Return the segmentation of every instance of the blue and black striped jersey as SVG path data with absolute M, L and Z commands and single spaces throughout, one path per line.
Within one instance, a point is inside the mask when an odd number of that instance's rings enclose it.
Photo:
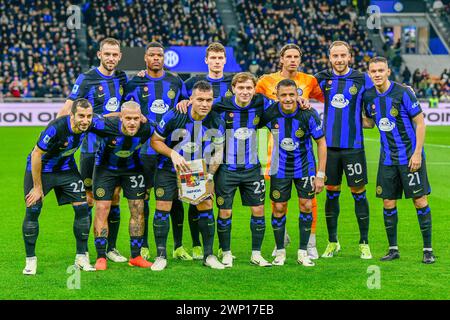
M 332 70 L 324 70 L 315 75 L 323 92 L 325 98 L 324 111 L 324 128 L 327 146 L 329 147 L 347 149 L 349 148 L 360 149 L 364 148 L 363 140 L 362 117 L 362 96 L 365 90 L 372 87 L 373 83 L 367 74 L 351 69 L 347 74 L 340 76 L 336 75 Z
M 77 134 L 72 131 L 70 120 L 70 116 L 64 116 L 51 121 L 48 125 L 45 130 L 42 131 L 36 145 L 42 150 L 46 152 L 42 157 L 42 172 L 57 172 L 78 169 L 73 155 L 77 151 L 86 135 L 87 135 L 87 132 Z M 31 151 L 27 158 L 27 171 L 31 171 Z M 97 118 L 93 118 L 93 122 L 97 122 Z
M 125 72 L 117 70 L 115 72 L 112 76 L 105 76 L 96 67 L 80 75 L 79 75 L 67 100 L 75 100 L 79 98 L 86 98 L 92 105 L 95 113 L 100 115 L 115 112 L 119 112 L 124 90 L 128 80 Z M 82 146 L 81 152 L 86 153 L 95 153 L 98 147 L 98 143 L 95 134 L 89 133 Z
M 381 147 L 380 152 L 380 162 L 387 166 L 396 165 L 408 165 L 410 158 L 415 151 L 416 143 L 416 137 L 415 126 L 412 119 L 422 112 L 421 106 L 414 93 L 409 88 L 392 81 L 387 91 L 383 93 L 379 93 L 374 87 L 368 90 L 364 94 L 364 109 L 367 117 L 372 118 L 379 130 L 380 134 Z M 422 150 L 423 157 L 425 157 L 424 151 Z
M 251 169 L 261 166 L 258 157 L 257 132 L 258 126 L 265 109 L 274 102 L 260 94 L 256 94 L 251 101 L 246 107 L 241 107 L 235 103 L 235 96 L 228 98 L 223 98 L 213 106 L 213 110 L 220 114 L 226 125 L 226 140 L 224 156 L 224 165 L 227 169 L 233 171 Z
M 290 114 L 284 113 L 279 102 L 267 108 L 261 120 L 260 126 L 267 126 L 271 132 L 274 141 L 271 158 L 271 165 L 269 174 L 278 178 L 299 178 L 315 176 L 316 170 L 316 166 L 311 137 L 317 140 L 324 136 L 324 132 L 322 128 L 322 123 L 316 110 L 302 110 L 298 107 L 294 113 Z
M 96 154 L 95 166 L 103 166 L 110 170 L 119 171 L 123 171 L 136 169 L 140 169 L 142 166 L 139 155 L 140 148 L 151 136 L 154 130 L 154 123 L 149 122 L 142 124 L 137 133 L 133 136 L 125 135 L 122 130 L 122 123 L 119 117 L 109 117 L 96 122 L 91 131 L 97 134 L 102 140 L 102 142 Z
M 164 76 L 157 78 L 152 78 L 147 73 L 145 77 L 134 76 L 128 84 L 126 88 L 125 101 L 133 100 L 140 104 L 142 113 L 151 121 L 159 123 L 164 115 L 171 109 L 175 107 L 178 102 L 188 98 L 185 85 L 179 76 L 169 72 L 164 72 Z M 141 149 L 141 154 L 152 155 L 158 154 L 151 148 L 150 141 L 149 140 Z
M 192 106 L 189 106 L 186 114 L 181 113 L 173 109 L 166 114 L 156 128 L 156 132 L 160 137 L 165 138 L 165 144 L 176 151 L 188 161 L 200 159 L 205 159 L 208 164 L 214 153 L 214 145 L 223 144 L 225 137 L 225 124 L 220 115 L 212 110 L 202 121 L 196 121 L 192 118 L 191 113 Z M 167 169 L 175 171 L 171 159 L 161 155 L 159 158 L 158 169 Z
M 225 75 L 219 79 L 214 79 L 210 78 L 207 74 L 203 75 L 197 75 L 190 78 L 185 82 L 188 95 L 191 96 L 193 87 L 197 81 L 206 81 L 210 83 L 213 88 L 214 102 L 218 102 L 221 98 L 230 97 L 233 95 L 231 86 L 231 82 L 234 75 Z

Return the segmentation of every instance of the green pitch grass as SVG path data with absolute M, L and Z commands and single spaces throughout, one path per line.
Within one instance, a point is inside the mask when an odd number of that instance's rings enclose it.
M 450 127 L 428 127 L 426 142 L 428 172 L 432 190 L 429 200 L 433 217 L 433 248 L 438 258 L 434 265 L 422 265 L 422 242 L 415 210 L 410 199 L 398 203 L 399 215 L 399 243 L 401 260 L 382 263 L 378 259 L 388 251 L 383 222 L 381 200 L 375 198 L 375 183 L 379 152 L 378 131 L 372 130 L 366 131 L 366 145 L 369 174 L 368 196 L 371 213 L 369 240 L 374 259 L 364 261 L 359 258 L 358 245 L 359 234 L 351 194 L 345 187 L 341 195 L 341 211 L 338 230 L 342 251 L 337 257 L 330 259 L 319 259 L 314 268 L 304 268 L 296 263 L 298 244 L 298 211 L 296 198 L 290 201 L 287 227 L 293 243 L 287 248 L 288 260 L 284 267 L 261 268 L 250 265 L 251 241 L 249 222 L 250 214 L 248 209 L 241 206 L 239 197 L 235 200 L 233 220 L 232 243 L 233 254 L 237 257 L 233 268 L 221 271 L 204 268 L 199 261 L 187 262 L 175 261 L 169 257 L 167 270 L 157 273 L 148 270 L 134 269 L 125 264 L 109 263 L 107 271 L 89 273 L 81 272 L 80 289 L 69 289 L 67 283 L 72 275 L 65 272 L 73 262 L 75 255 L 75 243 L 72 231 L 73 213 L 71 206 L 57 207 L 53 192 L 45 198 L 43 210 L 40 217 L 40 235 L 37 243 L 38 273 L 35 277 L 22 276 L 25 258 L 21 229 L 25 209 L 22 187 L 26 156 L 35 143 L 41 128 L 0 128 L 2 140 L 1 160 L 0 211 L 0 299 L 357 299 L 449 299 L 449 269 L 450 257 L 449 246 L 450 170 Z M 317 229 L 317 244 L 320 255 L 328 242 L 324 212 L 325 193 L 318 196 L 319 214 Z M 118 247 L 123 254 L 129 255 L 128 220 L 129 214 L 124 201 L 121 208 L 122 216 Z M 274 245 L 274 240 L 270 220 L 270 207 L 267 194 L 266 221 L 267 226 L 262 255 L 269 259 Z M 367 283 L 374 284 L 374 270 L 379 267 L 380 283 L 379 289 L 369 289 Z M 185 224 L 184 243 L 190 250 L 191 244 L 187 220 Z M 92 236 L 89 241 L 91 257 L 95 256 Z M 150 232 L 151 251 L 154 258 L 156 249 Z M 169 235 L 168 252 L 172 250 L 172 235 Z M 154 202 L 152 195 L 151 211 L 153 216 Z

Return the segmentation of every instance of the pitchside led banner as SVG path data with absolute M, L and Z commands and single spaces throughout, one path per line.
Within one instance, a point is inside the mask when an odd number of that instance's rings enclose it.
M 48 122 L 56 118 L 58 112 L 62 105 L 62 103 L 0 103 L 0 127 L 5 126 L 46 126 Z M 430 109 L 428 102 L 420 102 L 425 118 L 425 123 L 430 126 L 441 125 L 450 126 L 450 102 L 440 102 L 438 108 Z M 322 120 L 323 118 L 323 104 L 313 102 L 311 106 L 318 111 Z

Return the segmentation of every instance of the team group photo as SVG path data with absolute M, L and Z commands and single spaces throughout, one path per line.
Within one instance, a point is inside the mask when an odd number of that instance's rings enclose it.
M 3 246 L 2 299 L 149 300 L 367 300 L 449 300 L 448 191 L 450 148 L 449 40 L 446 36 L 450 6 L 448 1 L 307 1 L 153 1 L 149 0 L 107 1 L 24 1 L 0 2 L 0 129 L 4 138 L 1 203 Z

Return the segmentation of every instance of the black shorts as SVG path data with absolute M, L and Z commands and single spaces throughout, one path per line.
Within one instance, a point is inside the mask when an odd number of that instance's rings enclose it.
M 94 200 L 100 200 L 111 201 L 114 193 L 114 189 L 118 186 L 122 187 L 124 197 L 130 200 L 135 200 L 144 199 L 145 197 L 146 190 L 143 172 L 141 169 L 122 171 L 114 171 L 101 166 L 96 166 L 94 170 L 93 188 Z
M 155 175 L 155 183 L 154 188 L 155 196 L 156 200 L 163 201 L 173 201 L 178 199 L 179 195 L 177 181 L 177 177 L 176 173 L 170 170 L 166 169 L 157 169 Z
M 92 190 L 93 180 L 93 173 L 95 165 L 95 153 L 81 153 L 80 156 L 80 171 L 81 177 L 87 190 Z
M 314 178 L 316 177 L 313 176 L 301 178 L 276 178 L 276 176 L 270 176 L 270 197 L 272 201 L 277 202 L 287 202 L 291 198 L 292 182 L 294 182 L 297 192 L 298 198 L 308 199 L 312 199 L 315 197 L 315 193 L 313 190 Z
M 146 188 L 149 189 L 153 188 L 155 180 L 155 175 L 157 168 L 158 155 L 149 155 L 141 154 L 140 157 L 143 167 L 144 176 L 145 180 Z
M 69 170 L 55 173 L 41 173 L 42 186 L 44 195 L 48 194 L 53 189 L 55 190 L 55 194 L 59 206 L 75 202 L 86 202 L 86 198 L 85 187 L 81 178 L 80 173 L 76 170 Z M 24 194 L 25 196 L 30 192 L 33 187 L 32 173 L 26 170 L 24 180 Z
M 265 184 L 264 177 L 261 173 L 261 169 L 259 166 L 252 169 L 236 171 L 229 171 L 222 164 L 214 176 L 216 199 L 217 206 L 221 209 L 231 209 L 236 191 L 239 187 L 243 206 L 259 206 L 264 204 L 265 196 Z
M 408 165 L 387 166 L 380 163 L 379 165 L 377 179 L 376 195 L 378 198 L 394 200 L 397 199 L 401 199 L 404 191 L 405 198 L 417 198 L 431 193 L 431 188 L 428 180 L 425 160 L 423 160 L 421 167 L 417 172 L 410 172 Z
M 326 178 L 325 185 L 337 186 L 342 184 L 342 176 L 344 171 L 347 179 L 347 183 L 349 187 L 358 187 L 366 185 L 368 183 L 366 158 L 364 149 L 351 149 L 327 148 Z

